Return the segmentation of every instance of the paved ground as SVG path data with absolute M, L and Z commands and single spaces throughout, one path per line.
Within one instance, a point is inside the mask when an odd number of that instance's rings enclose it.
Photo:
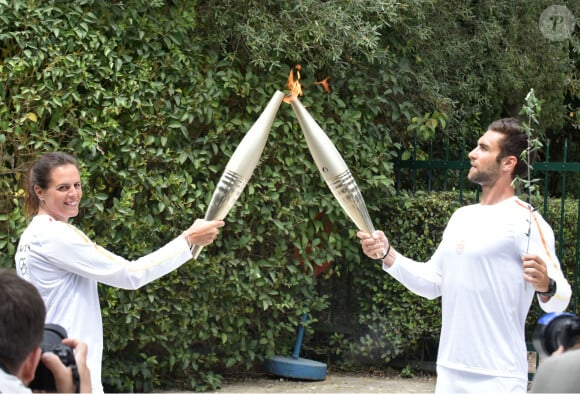
M 324 381 L 309 382 L 266 376 L 239 381 L 225 383 L 221 389 L 214 392 L 219 394 L 232 393 L 356 393 L 433 393 L 435 388 L 435 377 L 429 375 L 407 379 L 402 378 L 395 374 L 364 374 L 336 372 L 329 371 Z
M 417 376 L 410 378 L 402 378 L 398 372 L 367 372 L 369 373 L 335 371 L 329 369 L 325 380 L 312 382 L 295 380 L 270 376 L 265 374 L 236 380 L 231 380 L 224 382 L 223 387 L 219 390 L 212 392 L 217 394 L 238 393 L 371 393 L 434 393 L 436 379 L 434 374 L 420 372 Z M 535 372 L 535 353 L 528 353 L 529 372 Z

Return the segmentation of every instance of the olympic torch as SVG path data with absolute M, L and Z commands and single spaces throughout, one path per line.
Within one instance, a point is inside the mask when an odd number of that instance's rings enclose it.
M 372 234 L 375 230 L 359 188 L 344 160 L 330 139 L 316 122 L 298 99 L 296 96 L 289 101 L 298 119 L 309 149 L 319 171 L 333 194 L 345 212 L 360 230 Z
M 252 175 L 264 149 L 269 133 L 279 107 L 284 97 L 282 92 L 277 90 L 262 113 L 244 137 L 229 160 L 213 194 L 205 215 L 205 220 L 223 220 L 238 199 Z M 196 245 L 192 250 L 193 258 L 197 258 L 203 246 Z

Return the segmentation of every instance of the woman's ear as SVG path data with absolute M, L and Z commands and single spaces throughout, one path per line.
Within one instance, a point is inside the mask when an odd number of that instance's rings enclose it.
M 34 187 L 34 192 L 38 199 L 40 200 L 44 199 L 42 198 L 43 190 L 40 186 L 36 185 Z

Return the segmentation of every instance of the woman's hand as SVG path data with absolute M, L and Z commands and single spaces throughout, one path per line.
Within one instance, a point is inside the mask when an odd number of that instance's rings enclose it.
M 225 222 L 221 220 L 208 221 L 203 219 L 197 219 L 190 228 L 183 233 L 183 235 L 187 241 L 190 246 L 196 245 L 201 246 L 205 246 L 211 244 L 215 239 L 219 233 L 219 229 L 225 225 Z

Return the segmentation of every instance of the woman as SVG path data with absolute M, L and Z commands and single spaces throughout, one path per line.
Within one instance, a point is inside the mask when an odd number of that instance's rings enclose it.
M 125 289 L 136 289 L 174 270 L 192 258 L 191 248 L 195 245 L 207 245 L 212 243 L 219 233 L 218 229 L 224 225 L 223 221 L 196 220 L 192 226 L 161 248 L 134 261 L 129 261 L 108 251 L 92 242 L 83 232 L 68 223 L 69 218 L 77 216 L 82 195 L 80 175 L 76 160 L 70 155 L 58 152 L 45 154 L 33 163 L 29 171 L 26 198 L 27 217 L 33 217 L 21 237 L 15 259 L 18 274 L 34 284 L 38 289 L 46 305 L 47 310 L 46 321 L 62 325 L 71 337 L 77 338 L 89 345 L 88 361 L 94 393 L 103 392 L 101 381 L 101 366 L 103 346 L 103 328 L 97 288 L 97 282 Z

